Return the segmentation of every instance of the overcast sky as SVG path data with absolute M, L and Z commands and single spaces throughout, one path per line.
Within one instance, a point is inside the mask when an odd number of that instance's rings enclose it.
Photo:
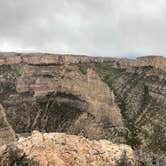
M 86 54 L 96 56 L 118 56 L 129 57 L 143 55 L 155 54 L 166 55 L 166 0 L 0 0 L 0 51 L 29 51 L 61 53 Z

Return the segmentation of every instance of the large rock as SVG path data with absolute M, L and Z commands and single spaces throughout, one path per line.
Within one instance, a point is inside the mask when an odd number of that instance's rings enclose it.
M 106 165 L 110 166 L 110 165 L 114 166 L 117 160 L 119 160 L 122 156 L 125 150 L 128 161 L 129 162 L 133 165 L 134 165 L 134 160 L 135 160 L 133 151 L 129 146 L 121 144 L 122 145 L 117 145 L 105 140 L 95 141 L 91 141 L 82 137 L 72 135 L 68 135 L 61 133 L 41 133 L 37 131 L 33 131 L 32 135 L 30 137 L 26 138 L 20 138 L 17 143 L 16 146 L 24 152 L 27 156 L 36 160 L 39 162 L 40 166 L 50 165 L 63 166 L 87 166 L 94 165 L 92 166 Z

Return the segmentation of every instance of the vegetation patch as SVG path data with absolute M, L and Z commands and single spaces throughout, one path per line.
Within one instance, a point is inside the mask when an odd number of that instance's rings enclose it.
M 87 70 L 90 66 L 90 65 L 85 63 L 81 63 L 76 65 L 78 66 L 80 71 L 81 71 L 82 74 L 86 75 L 87 74 Z
M 126 69 L 114 68 L 111 63 L 98 63 L 94 64 L 94 67 L 95 69 L 109 86 L 112 86 L 112 83 L 117 79 L 126 74 Z
M 11 82 L 16 81 L 14 80 L 18 77 L 19 73 L 18 68 L 18 64 L 17 66 L 15 65 L 0 65 L 0 81 L 4 81 Z
M 15 147 L 13 147 L 9 146 L 4 153 L 0 155 L 0 161 L 1 165 L 8 166 L 38 166 L 39 164 L 38 162 L 34 160 L 27 157 L 25 153 L 21 150 Z
M 126 152 L 127 151 L 123 151 L 123 152 L 120 159 L 116 161 L 116 166 L 131 166 L 131 164 L 128 159 Z

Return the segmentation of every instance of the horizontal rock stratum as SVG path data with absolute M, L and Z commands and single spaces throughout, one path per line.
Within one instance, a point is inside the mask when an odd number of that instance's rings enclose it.
M 134 60 L 123 59 L 118 62 L 120 65 L 121 66 L 125 68 L 132 67 L 138 67 L 149 66 L 160 69 L 166 71 L 166 59 L 164 57 L 160 56 L 146 56 L 142 57 L 139 57 Z
M 0 153 L 0 163 L 6 157 L 6 144 L 8 150 L 8 144 L 13 145 L 13 143 L 25 152 L 27 156 L 32 157 L 39 161 L 43 165 L 74 165 L 114 165 L 116 160 L 118 160 L 125 149 L 128 156 L 131 160 L 134 149 L 137 160 L 145 165 L 152 165 L 155 156 L 161 157 L 166 155 L 166 150 L 165 146 L 166 142 L 166 125 L 165 121 L 166 113 L 166 85 L 165 58 L 160 56 L 155 56 L 141 57 L 134 60 L 124 59 L 70 55 L 35 53 L 0 53 L 0 145 L 5 145 L 0 148 L 0 152 L 5 149 L 4 153 Z M 144 153 L 148 155 L 139 156 Z M 35 129 L 36 131 L 31 134 Z
M 20 63 L 29 64 L 37 65 L 40 64 L 63 64 L 80 63 L 85 63 L 92 62 L 94 59 L 91 57 L 85 56 L 79 55 L 81 56 L 66 54 L 53 54 L 35 53 L 28 53 L 30 54 L 23 53 L 17 54 L 19 53 L 0 53 L 0 64 L 22 64 Z
M 139 57 L 134 60 L 126 59 L 122 59 L 107 57 L 95 57 L 82 55 L 62 54 L 56 54 L 38 53 L 0 53 L 0 65 L 7 64 L 22 64 L 20 63 L 27 64 L 35 65 L 54 64 L 69 64 L 86 63 L 90 63 L 94 62 L 95 63 L 110 62 L 114 62 L 116 67 L 118 65 L 123 68 L 133 67 L 150 66 L 166 71 L 166 58 L 165 58 L 161 56 L 147 56 Z

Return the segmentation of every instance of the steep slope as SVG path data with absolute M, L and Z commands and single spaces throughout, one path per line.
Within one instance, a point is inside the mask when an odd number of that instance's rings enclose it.
M 110 87 L 113 91 L 115 95 L 115 100 L 118 104 L 121 110 L 121 114 L 125 120 L 125 126 L 129 129 L 129 133 L 126 136 L 127 144 L 131 145 L 134 148 L 150 154 L 151 152 L 155 154 L 162 155 L 166 155 L 166 119 L 165 121 L 166 115 L 166 73 L 162 70 L 155 68 L 151 66 L 137 67 L 127 67 L 127 69 L 123 68 L 123 69 L 116 68 L 110 63 L 105 63 L 101 64 L 96 64 L 93 66 L 103 79 Z
M 35 56 L 13 56 L 10 60 L 11 56 L 7 57 L 10 61 L 0 66 L 1 102 L 2 106 L 5 111 L 7 121 L 16 133 L 17 134 L 26 135 L 35 129 L 48 132 L 66 132 L 72 134 L 82 135 L 91 139 L 99 139 L 103 138 L 119 140 L 119 142 L 124 142 L 123 136 L 119 135 L 115 136 L 106 126 L 111 126 L 115 129 L 123 128 L 123 119 L 120 112 L 120 109 L 114 101 L 114 94 L 93 69 L 88 69 L 86 74 L 83 74 L 78 66 L 73 64 L 68 64 L 71 57 L 67 59 L 62 56 L 50 56 L 51 59 L 33 55 Z M 17 59 L 21 57 L 22 62 Z M 85 62 L 84 58 L 82 61 Z

